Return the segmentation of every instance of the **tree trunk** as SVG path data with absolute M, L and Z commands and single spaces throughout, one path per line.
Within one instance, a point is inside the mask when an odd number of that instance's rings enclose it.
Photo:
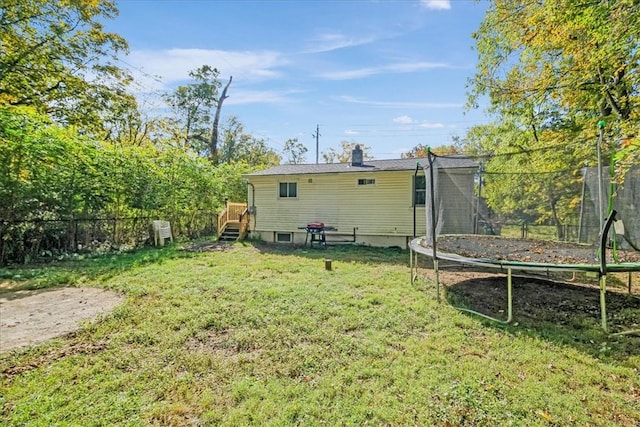
M 227 91 L 232 81 L 232 75 L 230 78 L 221 95 L 217 103 L 216 111 L 213 126 L 210 143 L 210 159 L 213 164 L 217 166 L 218 160 L 218 131 L 220 115 L 221 110 L 223 102 L 227 97 Z
M 560 221 L 558 217 L 557 210 L 557 201 L 555 197 L 550 197 L 550 205 L 552 216 L 552 222 L 556 229 L 557 238 L 560 241 L 564 240 L 564 230 Z

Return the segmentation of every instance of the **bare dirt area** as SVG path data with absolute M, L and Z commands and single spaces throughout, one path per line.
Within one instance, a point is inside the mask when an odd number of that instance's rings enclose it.
M 559 326 L 576 324 L 583 317 L 599 322 L 600 316 L 600 292 L 596 274 L 559 272 L 550 273 L 515 271 L 512 283 L 514 321 L 526 319 L 549 322 Z M 576 244 L 487 236 L 442 236 L 438 239 L 437 247 L 439 251 L 470 258 L 560 265 L 583 264 L 598 264 L 596 248 Z M 454 304 L 463 304 L 467 308 L 492 317 L 507 319 L 507 285 L 506 272 L 498 269 L 481 269 L 465 266 L 460 263 L 441 261 L 440 280 L 446 289 L 448 297 Z M 613 273 L 608 274 L 606 299 L 608 320 L 615 331 L 640 329 L 640 318 L 636 314 L 640 307 L 640 271 Z M 631 263 L 640 263 L 640 252 L 617 250 L 618 262 Z M 424 276 L 430 280 L 435 280 L 434 272 L 427 269 Z M 607 254 L 607 264 L 615 263 L 609 250 Z
M 29 291 L 27 290 L 4 293 L 0 294 L 0 353 L 42 343 L 52 338 L 65 335 L 74 331 L 81 327 L 82 322 L 94 319 L 98 316 L 109 312 L 123 301 L 123 297 L 114 292 L 96 288 L 83 288 L 68 287 L 64 288 Z
M 512 280 L 513 307 L 514 321 L 521 321 L 527 319 L 550 322 L 559 326 L 572 324 L 581 318 L 587 318 L 596 323 L 600 323 L 600 288 L 594 284 L 564 281 L 537 277 L 515 275 Z M 507 283 L 506 274 L 487 273 L 464 271 L 440 271 L 440 280 L 446 289 L 447 297 L 455 304 L 463 303 L 465 307 L 494 318 L 507 319 Z M 623 314 L 629 310 L 640 311 L 640 284 L 634 284 L 634 293 L 630 294 L 625 286 L 608 287 L 606 296 L 607 310 L 610 326 L 618 331 L 640 329 L 640 317 Z M 427 270 L 424 276 L 430 280 L 435 280 L 434 272 Z
M 233 251 L 234 249 L 233 243 L 224 241 L 213 241 L 215 242 L 210 242 L 188 245 L 182 249 L 188 252 L 222 252 Z

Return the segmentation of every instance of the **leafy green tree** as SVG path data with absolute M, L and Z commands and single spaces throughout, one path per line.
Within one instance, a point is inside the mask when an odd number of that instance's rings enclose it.
M 523 130 L 529 131 L 533 141 L 539 142 L 543 140 L 541 133 L 548 129 L 565 135 L 565 142 L 581 146 L 577 150 L 592 152 L 590 162 L 594 165 L 595 151 L 592 147 L 598 132 L 596 124 L 601 119 L 607 120 L 607 139 L 618 152 L 620 179 L 630 165 L 639 163 L 640 153 L 638 138 L 640 129 L 640 3 L 633 0 L 582 2 L 557 0 L 541 2 L 501 0 L 494 0 L 475 35 L 479 59 L 475 76 L 471 79 L 470 106 L 475 106 L 482 97 L 488 97 L 491 111 L 499 120 L 508 115 Z M 621 147 L 617 144 L 626 141 Z
M 135 101 L 127 91 L 131 76 L 114 64 L 118 55 L 128 50 L 127 42 L 118 35 L 104 31 L 103 22 L 116 16 L 118 12 L 114 0 L 93 1 L 77 0 L 2 0 L 0 10 L 0 105 L 33 106 L 39 111 L 50 115 L 60 122 L 79 126 L 92 131 L 101 131 L 104 117 L 112 117 L 122 105 L 134 105 Z
M 137 236 L 130 230 L 123 229 L 123 218 L 169 218 L 175 233 L 192 236 L 199 229 L 195 222 L 203 213 L 217 212 L 225 199 L 246 200 L 246 187 L 241 176 L 253 170 L 243 160 L 215 167 L 208 159 L 194 155 L 190 150 L 165 144 L 129 144 L 92 140 L 71 127 L 62 127 L 31 107 L 4 107 L 0 108 L 0 264 L 10 260 L 24 260 L 39 253 L 39 248 L 64 240 L 70 243 L 74 237 L 76 221 L 86 218 L 108 218 L 110 241 L 114 243 L 136 241 Z M 46 224 L 63 224 L 66 229 L 60 231 L 60 225 L 52 228 Z
M 211 129 L 211 113 L 217 102 L 218 90 L 220 86 L 218 69 L 204 65 L 198 69 L 190 71 L 189 75 L 195 82 L 177 87 L 174 91 L 165 95 L 164 99 L 171 107 L 181 126 L 179 139 L 185 147 L 189 147 L 200 153 L 205 153 L 208 148 L 208 142 Z
M 280 163 L 280 157 L 275 151 L 268 147 L 264 140 L 245 133 L 244 126 L 237 117 L 233 116 L 228 119 L 223 132 L 223 140 L 218 152 L 219 158 L 219 164 L 229 164 L 243 162 L 251 167 L 255 170 L 263 169 Z
M 436 147 L 430 147 L 426 145 L 422 144 L 418 144 L 407 152 L 401 154 L 401 158 L 423 158 L 428 156 L 428 150 L 431 149 L 431 152 L 437 155 L 446 156 L 444 155 L 461 154 L 460 148 L 455 145 L 444 146 Z
M 220 161 L 218 152 L 219 138 L 219 123 L 223 101 L 228 98 L 227 91 L 232 81 L 231 77 L 223 89 L 222 93 L 218 95 L 221 84 L 218 70 L 208 65 L 204 65 L 199 68 L 188 73 L 194 82 L 177 88 L 164 96 L 165 100 L 171 107 L 176 115 L 179 126 L 178 132 L 173 136 L 186 147 L 190 148 L 202 155 L 207 154 L 214 165 Z M 213 119 L 211 115 L 214 108 Z
M 501 123 L 473 127 L 467 135 L 465 152 L 472 156 L 477 156 L 482 165 L 484 185 L 482 195 L 494 212 L 507 219 L 541 223 L 549 223 L 557 227 L 558 237 L 562 237 L 562 224 L 575 223 L 577 218 L 581 187 L 581 166 L 574 164 L 580 156 L 573 151 L 573 146 L 564 142 L 565 135 L 548 130 L 541 132 L 540 141 L 536 141 L 531 135 L 531 131 L 520 127 L 513 121 L 505 120 Z
M 283 153 L 287 158 L 287 163 L 292 164 L 302 164 L 306 162 L 306 158 L 305 154 L 309 151 L 303 144 L 299 142 L 297 138 L 287 139 L 284 146 Z

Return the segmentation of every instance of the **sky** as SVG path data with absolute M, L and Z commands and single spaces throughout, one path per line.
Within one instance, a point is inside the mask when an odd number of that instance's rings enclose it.
M 419 144 L 435 147 L 451 144 L 453 136 L 464 137 L 468 128 L 487 121 L 482 110 L 465 110 L 468 79 L 473 76 L 477 59 L 472 35 L 482 21 L 488 2 L 467 0 L 158 0 L 118 0 L 119 16 L 105 23 L 105 29 L 123 36 L 129 43 L 130 53 L 121 59 L 121 66 L 130 70 L 138 81 L 137 91 L 145 109 L 158 108 L 154 95 L 190 83 L 188 72 L 206 64 L 218 69 L 223 85 L 232 76 L 233 80 L 222 108 L 222 120 L 235 115 L 243 125 L 245 132 L 262 139 L 277 152 L 281 152 L 287 140 L 295 138 L 307 148 L 306 163 L 313 163 L 331 148 L 340 151 L 340 141 L 355 142 L 370 147 L 369 154 L 376 159 L 400 158 L 402 154 Z

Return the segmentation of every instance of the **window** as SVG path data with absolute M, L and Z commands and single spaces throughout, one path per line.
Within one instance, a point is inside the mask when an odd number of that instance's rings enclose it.
M 283 182 L 279 183 L 279 197 L 282 198 L 296 198 L 297 196 L 297 183 L 295 182 Z
M 375 179 L 358 179 L 358 184 L 359 186 L 364 185 L 374 185 L 375 183 Z
M 426 178 L 423 174 L 422 176 L 414 176 L 414 190 L 413 199 L 414 205 L 419 206 L 424 206 L 426 201 Z
M 278 243 L 291 243 L 292 241 L 292 233 L 276 233 L 275 240 Z

